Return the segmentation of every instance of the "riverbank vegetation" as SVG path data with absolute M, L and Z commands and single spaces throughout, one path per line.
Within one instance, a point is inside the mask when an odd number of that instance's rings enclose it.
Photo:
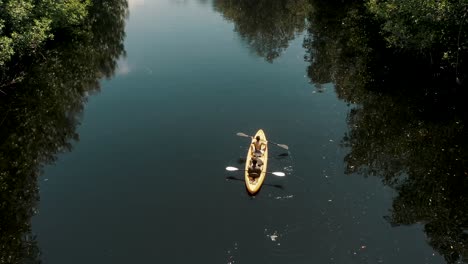
M 35 238 L 31 233 L 31 218 L 36 212 L 36 206 L 38 199 L 38 178 L 44 165 L 54 162 L 58 153 L 72 149 L 72 142 L 78 140 L 76 129 L 80 121 L 82 110 L 89 94 L 99 90 L 99 83 L 102 78 L 112 76 L 115 70 L 118 58 L 126 53 L 123 46 L 125 21 L 128 11 L 126 0 L 82 1 L 58 1 L 0 0 L 1 34 L 2 51 L 0 70 L 0 240 L 0 263 L 40 263 L 40 254 Z

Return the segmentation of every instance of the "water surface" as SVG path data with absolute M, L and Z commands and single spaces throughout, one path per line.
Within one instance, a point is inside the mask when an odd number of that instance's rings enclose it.
M 44 263 L 186 263 L 190 262 L 225 263 L 445 263 L 444 258 L 427 243 L 422 224 L 395 227 L 388 221 L 396 191 L 385 185 L 376 177 L 366 178 L 348 171 L 345 158 L 351 151 L 341 143 L 349 131 L 348 116 L 353 105 L 338 98 L 333 83 L 323 83 L 318 91 L 306 73 L 310 63 L 304 60 L 307 50 L 302 47 L 307 30 L 298 22 L 288 27 L 284 37 L 268 42 L 267 34 L 258 36 L 262 28 L 241 27 L 246 18 L 232 15 L 226 1 L 202 1 L 130 0 L 125 42 L 126 56 L 120 59 L 114 78 L 101 81 L 101 91 L 90 97 L 84 109 L 81 124 L 77 129 L 79 140 L 73 144 L 73 151 L 60 155 L 56 164 L 48 166 L 40 180 L 40 195 L 39 212 L 33 219 L 33 226 Z M 270 140 L 290 146 L 289 157 L 279 156 L 286 151 L 270 144 L 269 170 L 287 172 L 287 178 L 268 176 L 262 189 L 254 198 L 247 195 L 243 182 L 225 178 L 229 176 L 243 178 L 242 173 L 225 172 L 225 166 L 244 167 L 237 160 L 245 156 L 249 142 L 246 138 L 236 137 L 236 132 L 253 134 L 262 127 Z

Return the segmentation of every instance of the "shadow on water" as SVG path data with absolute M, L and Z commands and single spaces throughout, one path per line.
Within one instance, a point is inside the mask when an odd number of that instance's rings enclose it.
M 279 184 L 275 184 L 263 183 L 262 186 L 267 186 L 277 188 L 283 190 L 285 189 L 284 186 L 283 186 Z M 229 180 L 240 181 L 244 183 L 245 182 L 244 178 L 240 178 L 232 176 L 226 176 L 226 179 Z M 247 188 L 246 191 L 248 194 Z M 256 196 L 258 194 L 257 192 Z M 260 190 L 259 193 L 261 190 L 260 188 Z
M 241 164 L 245 164 L 246 162 L 246 158 L 240 157 L 239 159 L 238 157 L 237 163 L 241 165 Z
M 429 245 L 446 259 L 446 263 L 468 262 L 468 142 L 466 126 L 468 119 L 468 85 L 465 72 L 459 70 L 467 68 L 468 52 L 466 45 L 468 38 L 467 25 L 451 25 L 452 33 L 462 37 L 457 46 L 452 43 L 435 47 L 423 54 L 388 48 L 379 34 L 379 23 L 359 4 L 335 4 L 318 0 L 313 2 L 313 11 L 310 15 L 310 29 L 304 43 L 308 53 L 306 58 L 310 63 L 308 74 L 312 82 L 318 84 L 334 82 L 338 96 L 352 106 L 347 118 L 349 132 L 342 138 L 342 146 L 350 151 L 345 158 L 346 173 L 380 177 L 383 183 L 394 188 L 397 192 L 389 216 L 385 217 L 392 226 L 423 224 Z M 444 62 L 444 52 L 456 52 L 461 42 L 463 46 L 456 63 Z
M 31 232 L 31 218 L 36 212 L 39 199 L 38 188 L 38 178 L 44 165 L 53 163 L 58 153 L 72 150 L 72 141 L 78 141 L 79 137 L 76 131 L 88 94 L 99 91 L 99 81 L 104 77 L 110 78 L 116 69 L 116 60 L 125 53 L 123 44 L 125 21 L 128 12 L 126 0 L 95 1 L 90 8 L 85 24 L 80 27 L 79 32 L 56 32 L 54 41 L 50 43 L 40 52 L 41 56 L 30 58 L 26 61 L 15 61 L 13 66 L 3 72 L 4 76 L 17 76 L 21 70 L 22 80 L 2 87 L 4 92 L 0 97 L 0 213 L 0 263 L 40 263 L 40 252 L 35 239 Z

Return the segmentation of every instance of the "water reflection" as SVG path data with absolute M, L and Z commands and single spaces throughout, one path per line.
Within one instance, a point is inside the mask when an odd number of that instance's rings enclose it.
M 466 84 L 457 83 L 454 79 L 456 68 L 440 68 L 427 57 L 401 53 L 385 48 L 371 19 L 357 4 L 339 5 L 334 6 L 328 2 L 314 1 L 314 9 L 310 16 L 309 34 L 305 41 L 310 65 L 308 73 L 312 81 L 319 84 L 334 82 L 339 97 L 354 105 L 348 116 L 349 133 L 342 140 L 343 147 L 351 150 L 346 157 L 346 173 L 381 177 L 383 182 L 397 190 L 390 213 L 386 218 L 392 226 L 422 224 L 430 245 L 450 263 L 468 260 L 468 164 L 468 144 L 466 126 L 468 110 L 464 102 L 468 97 Z
M 145 2 L 145 0 L 128 0 L 128 7 L 129 11 L 131 11 L 139 7 L 140 7 L 144 6 Z
M 255 1 L 245 0 L 214 0 L 213 4 L 216 11 L 220 12 L 228 20 L 234 22 L 235 26 L 235 30 L 239 35 L 258 56 L 265 58 L 268 62 L 272 62 L 282 54 L 288 48 L 289 42 L 302 33 L 306 26 L 306 16 L 310 9 L 310 3 L 306 0 L 301 0 L 297 1 L 291 0 L 280 0 L 276 1 L 262 0 Z
M 88 94 L 99 90 L 99 80 L 104 77 L 111 78 L 116 68 L 116 61 L 124 52 L 123 40 L 125 36 L 124 29 L 127 12 L 127 2 L 123 0 L 96 1 L 90 9 L 90 16 L 84 31 L 73 39 L 59 40 L 63 36 L 57 35 L 55 44 L 49 49 L 42 52 L 42 56 L 30 62 L 18 62 L 21 66 L 23 78 L 21 82 L 9 86 L 6 93 L 0 97 L 0 189 L 0 263 L 40 263 L 40 252 L 34 237 L 31 233 L 31 218 L 36 212 L 37 203 L 39 199 L 37 180 L 44 165 L 55 161 L 57 153 L 71 150 L 72 146 L 71 141 L 79 139 L 76 129 Z

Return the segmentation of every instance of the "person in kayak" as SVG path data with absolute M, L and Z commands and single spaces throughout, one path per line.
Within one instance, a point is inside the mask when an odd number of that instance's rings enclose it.
M 253 156 L 249 167 L 248 168 L 248 172 L 250 175 L 258 177 L 260 174 L 262 170 L 263 161 L 260 158 L 254 157 Z
M 260 136 L 255 137 L 256 141 L 252 142 L 252 148 L 251 146 L 252 152 L 255 156 L 262 156 L 266 148 L 266 144 L 262 143 L 261 140 Z

